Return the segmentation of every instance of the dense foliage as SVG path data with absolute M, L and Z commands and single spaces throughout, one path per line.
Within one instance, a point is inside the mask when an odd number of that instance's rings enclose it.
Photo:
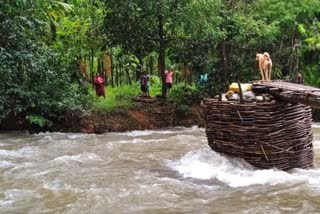
M 209 73 L 210 80 L 206 88 L 207 92 L 212 95 L 225 88 L 229 81 L 246 81 L 259 78 L 255 57 L 256 52 L 269 52 L 274 62 L 273 78 L 292 78 L 298 71 L 305 74 L 307 82 L 316 83 L 317 77 L 312 75 L 318 69 L 319 55 L 319 47 L 315 49 L 319 36 L 317 24 L 320 14 L 319 1 L 297 1 L 293 0 L 287 1 L 269 0 L 249 1 L 215 0 L 205 1 L 201 0 L 151 1 L 117 1 L 105 0 L 109 10 L 106 17 L 105 28 L 110 44 L 120 46 L 126 52 L 137 56 L 140 60 L 155 52 L 158 53 L 159 70 L 163 69 L 163 65 L 167 64 L 176 65 L 177 79 L 191 79 L 196 80 L 200 74 Z M 186 67 L 191 70 L 191 77 L 187 77 L 183 71 Z M 168 58 L 163 57 L 163 51 Z M 161 62 L 165 58 L 165 63 Z
M 174 70 L 174 84 L 193 85 L 198 82 L 200 74 L 208 74 L 209 80 L 200 87 L 181 86 L 171 91 L 180 106 L 185 102 L 180 99 L 182 94 L 190 95 L 185 104 L 197 93 L 197 97 L 212 96 L 225 89 L 228 83 L 236 81 L 244 82 L 260 78 L 255 59 L 256 52 L 269 52 L 273 61 L 273 78 L 291 78 L 299 73 L 303 75 L 307 84 L 320 86 L 320 2 L 316 0 L 259 0 L 255 1 L 241 0 L 103 0 L 54 0 L 50 1 L 34 0 L 2 0 L 0 7 L 0 121 L 9 117 L 20 117 L 41 126 L 49 126 L 52 120 L 64 111 L 77 108 L 82 109 L 91 103 L 92 94 L 88 93 L 92 76 L 97 72 L 103 72 L 106 79 L 106 86 L 127 88 L 123 90 L 106 90 L 114 94 L 108 98 L 117 101 L 129 100 L 128 95 L 133 96 L 139 92 L 138 81 L 141 70 L 146 70 L 158 80 L 163 80 L 164 70 L 170 65 Z M 155 92 L 160 93 L 161 86 L 158 82 Z M 108 100 L 101 103 L 102 108 Z
M 64 52 L 52 46 L 55 39 L 52 35 L 57 33 L 52 31 L 52 18 L 58 16 L 53 13 L 67 9 L 65 4 L 60 2 L 32 1 L 5 1 L 1 6 L 0 21 L 0 74 L 1 78 L 0 85 L 0 121 L 7 117 L 19 117 L 22 119 L 26 119 L 31 123 L 36 123 L 42 126 L 49 126 L 53 123 L 48 119 L 54 118 L 67 109 L 78 108 L 82 107 L 86 102 L 86 92 L 77 74 L 76 59 Z

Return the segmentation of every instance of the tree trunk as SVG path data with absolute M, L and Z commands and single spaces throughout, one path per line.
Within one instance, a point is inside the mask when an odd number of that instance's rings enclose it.
M 57 34 L 57 30 L 55 25 L 51 19 L 50 23 L 50 27 L 52 36 L 52 40 L 55 41 L 56 41 Z
M 183 80 L 181 81 L 184 81 L 185 87 L 187 85 L 187 81 L 189 70 L 187 63 L 184 63 L 183 68 Z
M 119 64 L 114 71 L 115 73 L 115 84 L 118 88 L 119 84 Z
M 103 71 L 105 71 L 104 60 L 104 56 L 100 57 L 98 59 L 98 71 L 100 74 L 101 75 L 102 75 L 105 81 L 104 82 L 105 87 L 107 84 L 107 77 L 106 72 Z
M 228 82 L 228 76 L 229 68 L 228 63 L 229 65 L 228 58 L 227 54 L 226 41 L 224 40 L 220 42 L 219 47 L 220 50 L 219 50 L 222 63 L 222 69 L 220 69 L 221 73 L 220 72 L 221 82 L 221 87 L 220 92 L 222 92 L 222 89 L 223 91 Z
M 136 80 L 137 82 L 140 78 L 142 71 L 143 65 L 143 61 L 141 56 L 136 57 L 138 58 L 139 63 L 137 67 L 136 68 Z
M 97 73 L 101 73 L 102 68 L 101 67 L 101 59 L 99 56 L 97 59 Z
M 149 71 L 150 75 L 153 75 L 153 68 L 154 62 L 154 58 L 152 55 L 149 59 Z
M 119 63 L 119 85 L 121 86 L 122 85 L 122 81 L 123 71 L 121 63 Z
M 130 69 L 126 68 L 125 69 L 127 76 L 129 85 L 131 86 L 132 84 L 129 72 L 129 70 Z
M 113 58 L 112 54 L 110 54 L 110 58 L 111 70 L 111 83 L 112 89 L 115 85 L 114 84 L 114 78 L 113 63 Z
M 91 80 L 92 86 L 94 89 L 94 73 L 93 69 L 94 57 L 94 51 L 92 48 L 91 50 L 90 65 Z
M 164 23 L 163 16 L 161 11 L 159 11 L 158 20 L 158 24 L 159 42 L 159 68 L 162 79 L 162 97 L 166 97 L 167 92 L 167 88 L 165 82 L 165 46 L 164 29 Z

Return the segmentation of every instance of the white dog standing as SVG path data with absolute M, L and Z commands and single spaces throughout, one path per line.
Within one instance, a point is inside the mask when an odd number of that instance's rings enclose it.
M 271 79 L 272 65 L 272 61 L 269 54 L 266 52 L 262 54 L 261 53 L 257 53 L 256 55 L 256 59 L 259 63 L 259 69 L 261 76 L 262 80 L 270 81 Z

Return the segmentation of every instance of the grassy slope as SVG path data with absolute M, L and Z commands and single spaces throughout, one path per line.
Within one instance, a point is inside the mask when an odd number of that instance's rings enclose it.
M 106 96 L 105 100 L 103 97 L 98 97 L 95 95 L 95 91 L 91 89 L 90 93 L 93 98 L 93 107 L 96 109 L 108 112 L 112 111 L 114 108 L 121 107 L 128 107 L 132 105 L 134 96 L 142 95 L 142 93 L 140 89 L 140 85 L 137 83 L 132 84 L 134 85 L 126 85 L 119 87 L 111 88 L 113 87 L 106 87 Z M 161 89 L 159 84 L 155 84 L 150 86 L 150 94 L 152 97 L 156 95 L 161 93 Z

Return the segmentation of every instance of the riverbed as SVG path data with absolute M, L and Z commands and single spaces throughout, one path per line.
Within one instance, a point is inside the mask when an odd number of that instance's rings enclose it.
M 196 127 L 188 128 L 178 127 L 159 130 L 134 131 L 122 133 L 88 134 L 60 133 L 46 133 L 31 135 L 25 132 L 9 132 L 0 134 L 0 213 L 126 213 L 309 213 L 320 213 L 320 124 L 313 124 L 314 138 L 315 165 L 313 169 L 294 169 L 288 172 L 280 171 L 274 169 L 266 170 L 256 169 L 241 159 L 229 157 L 212 151 L 208 146 L 204 129 Z

